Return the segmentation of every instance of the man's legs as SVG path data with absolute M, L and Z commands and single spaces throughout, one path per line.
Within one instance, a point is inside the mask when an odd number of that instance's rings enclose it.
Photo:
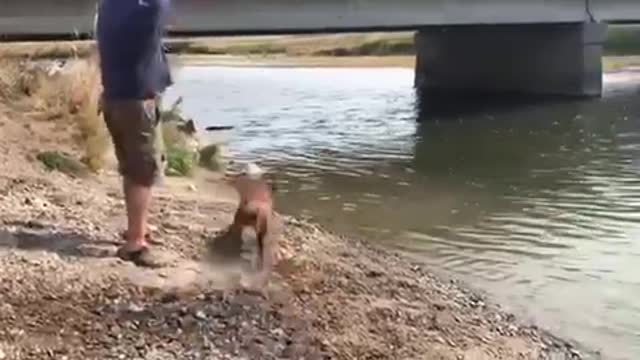
M 141 185 L 131 180 L 127 177 L 123 175 L 123 190 L 125 198 L 128 222 L 127 232 L 125 234 L 126 248 L 135 251 L 148 246 L 147 240 L 148 216 L 152 198 L 152 187 Z M 164 143 L 161 130 L 160 117 L 161 97 L 157 96 L 153 105 L 150 105 L 151 99 L 145 104 L 147 113 L 146 117 L 152 118 L 154 124 L 153 131 L 153 154 L 147 150 L 147 155 L 153 155 L 157 169 L 154 174 L 154 184 L 162 181 L 164 174 Z
M 123 179 L 123 185 L 128 221 L 128 227 L 125 234 L 126 244 L 118 250 L 118 256 L 144 266 L 157 266 L 162 265 L 150 253 L 146 239 L 147 222 L 152 193 L 152 187 L 161 175 L 161 156 L 157 146 L 159 123 L 157 105 L 155 101 L 120 100 L 116 101 L 105 101 L 105 120 L 111 134 Z

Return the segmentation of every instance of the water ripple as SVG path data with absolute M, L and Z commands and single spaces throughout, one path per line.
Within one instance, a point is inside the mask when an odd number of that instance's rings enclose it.
M 184 95 L 186 112 L 202 123 L 236 124 L 228 145 L 236 162 L 255 161 L 278 174 L 280 211 L 311 216 L 338 231 L 353 232 L 398 248 L 438 268 L 454 272 L 487 289 L 502 300 L 522 306 L 547 327 L 600 349 L 611 359 L 629 359 L 640 353 L 640 281 L 637 275 L 640 251 L 640 102 L 623 75 L 617 73 L 601 101 L 530 105 L 449 118 L 430 118 L 428 108 L 416 114 L 412 71 L 404 69 L 294 69 L 202 68 L 183 68 L 169 97 Z M 418 114 L 425 121 L 416 123 Z

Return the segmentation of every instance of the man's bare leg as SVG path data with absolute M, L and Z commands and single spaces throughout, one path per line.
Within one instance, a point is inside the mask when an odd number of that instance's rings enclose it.
M 146 240 L 146 236 L 149 208 L 151 203 L 152 191 L 151 187 L 138 185 L 124 177 L 123 184 L 126 207 L 128 222 L 128 228 L 126 234 L 126 247 L 128 251 L 136 251 L 148 246 Z
M 152 187 L 138 184 L 124 177 L 123 184 L 128 223 L 128 227 L 125 236 L 126 241 L 125 245 L 120 248 L 117 255 L 124 260 L 131 261 L 140 266 L 153 267 L 161 267 L 166 265 L 168 260 L 155 251 L 151 251 L 146 237 L 148 216 L 151 201 Z

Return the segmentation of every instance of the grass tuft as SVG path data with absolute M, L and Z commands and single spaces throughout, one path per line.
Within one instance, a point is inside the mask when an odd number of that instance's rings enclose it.
M 78 177 L 87 175 L 88 172 L 86 166 L 81 162 L 76 160 L 69 154 L 58 151 L 46 151 L 38 154 L 36 157 L 44 166 L 48 171 L 58 171 L 71 176 Z
M 171 107 L 161 112 L 161 133 L 163 145 L 167 162 L 165 172 L 166 176 L 192 176 L 198 163 L 198 150 L 199 144 L 197 140 L 196 130 L 192 120 L 185 117 L 181 110 L 182 98 L 178 98 Z
M 167 167 L 164 173 L 168 176 L 177 176 L 192 177 L 195 171 L 196 161 L 193 151 L 181 147 L 168 145 L 166 148 Z

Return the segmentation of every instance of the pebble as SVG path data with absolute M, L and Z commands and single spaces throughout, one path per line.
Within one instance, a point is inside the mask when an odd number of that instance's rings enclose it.
M 144 311 L 144 307 L 141 306 L 136 304 L 130 304 L 127 308 L 127 309 L 129 312 L 138 313 Z
M 277 328 L 272 330 L 271 331 L 272 335 L 276 336 L 277 337 L 283 337 L 285 336 L 285 332 L 281 328 Z
M 203 320 L 207 319 L 207 317 L 205 313 L 203 311 L 199 310 L 200 311 L 196 311 L 195 315 L 194 315 L 196 319 Z
M 8 316 L 13 316 L 14 314 L 14 309 L 12 305 L 10 304 L 6 303 L 1 306 L 0 307 L 0 313 L 4 314 Z

